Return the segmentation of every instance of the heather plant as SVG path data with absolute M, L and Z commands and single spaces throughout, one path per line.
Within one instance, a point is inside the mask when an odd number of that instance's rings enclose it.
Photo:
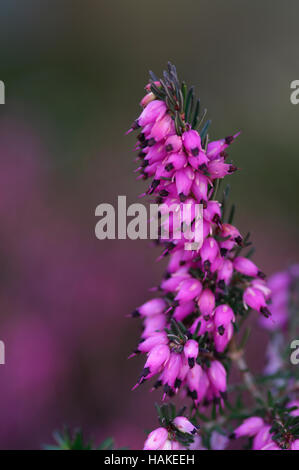
M 194 89 L 179 81 L 175 67 L 170 62 L 161 79 L 151 72 L 145 95 L 141 101 L 142 111 L 129 130 L 138 132 L 136 145 L 139 177 L 148 184 L 144 195 L 163 207 L 173 204 L 202 205 L 203 242 L 191 250 L 185 250 L 184 237 L 174 237 L 174 230 L 166 241 L 160 237 L 157 243 L 161 248 L 161 257 L 168 257 L 167 269 L 154 297 L 137 308 L 131 316 L 141 319 L 143 327 L 140 340 L 131 356 L 144 355 L 144 365 L 133 389 L 148 381 L 152 381 L 152 390 L 161 390 L 162 405 L 156 405 L 160 426 L 149 434 L 143 449 L 222 449 L 228 447 L 230 439 L 247 438 L 244 446 L 257 450 L 272 450 L 299 449 L 299 433 L 298 369 L 289 361 L 289 346 L 298 325 L 298 265 L 274 276 L 267 282 L 265 274 L 251 259 L 253 252 L 249 234 L 243 236 L 234 224 L 235 206 L 228 203 L 229 187 L 222 181 L 238 169 L 229 161 L 228 150 L 239 136 L 239 132 L 211 142 L 208 132 L 211 121 L 206 120 L 206 109 L 202 113 L 200 100 L 195 100 Z M 260 316 L 260 324 L 269 331 L 270 339 L 266 354 L 268 362 L 263 374 L 253 375 L 247 366 L 245 350 L 249 337 L 248 318 L 253 314 Z M 231 380 L 233 368 L 239 369 L 240 383 Z M 195 229 L 195 217 L 189 223 L 189 229 Z M 171 401 L 173 398 L 182 405 L 177 409 Z

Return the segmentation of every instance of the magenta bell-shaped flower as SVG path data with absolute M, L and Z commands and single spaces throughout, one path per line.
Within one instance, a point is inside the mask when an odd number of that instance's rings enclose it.
M 196 173 L 192 186 L 192 192 L 196 198 L 198 202 L 205 201 L 207 201 L 208 197 L 208 178 L 200 173 Z
M 257 277 L 259 270 L 255 264 L 249 259 L 241 256 L 237 257 L 236 257 L 233 263 L 234 264 L 234 268 L 239 272 L 245 275 L 252 277 Z
M 154 100 L 149 103 L 142 112 L 137 120 L 138 125 L 142 127 L 146 126 L 146 125 L 154 122 L 157 120 L 162 118 L 165 114 L 167 110 L 167 108 L 166 104 L 162 101 L 158 100 Z
M 171 116 L 167 114 L 165 115 L 164 115 L 156 121 L 151 131 L 151 137 L 157 142 L 161 141 L 163 139 L 170 134 L 174 134 L 175 133 L 174 122 L 171 117 Z
M 209 237 L 204 240 L 204 241 L 202 246 L 200 250 L 200 255 L 203 262 L 204 263 L 209 260 L 209 263 L 213 263 L 219 253 L 219 247 L 216 241 L 213 237 Z
M 198 355 L 198 350 L 199 350 L 197 341 L 191 339 L 187 341 L 184 346 L 184 353 L 190 367 L 191 368 L 193 368 Z
M 235 429 L 234 433 L 234 437 L 238 438 L 242 436 L 249 436 L 251 437 L 257 434 L 260 430 L 260 429 L 264 427 L 264 422 L 262 418 L 257 416 L 253 416 L 244 420 L 242 424 Z
M 194 173 L 190 167 L 187 167 L 176 172 L 175 177 L 176 186 L 178 195 L 180 196 L 180 198 L 188 196 L 190 192 L 193 183 L 194 177 Z
M 188 153 L 189 153 L 194 156 L 197 156 L 202 149 L 201 144 L 201 140 L 200 136 L 197 131 L 193 130 L 189 130 L 189 131 L 184 132 L 182 137 L 184 146 Z
M 228 285 L 232 277 L 233 273 L 233 264 L 230 260 L 226 259 L 224 260 L 223 260 L 222 264 L 219 268 L 217 272 L 217 281 L 220 285 L 221 283 L 222 280 L 226 286 L 227 285 Z
M 170 135 L 166 140 L 164 145 L 166 152 L 175 152 L 177 153 L 181 151 L 183 143 L 182 144 L 182 139 L 180 136 L 176 135 Z
M 191 423 L 186 417 L 182 416 L 177 416 L 172 422 L 175 427 L 180 431 L 184 433 L 192 434 L 192 435 L 197 433 L 198 428 Z
M 224 393 L 226 390 L 227 386 L 227 382 L 226 380 L 227 374 L 225 369 L 221 362 L 215 360 L 213 361 L 212 361 L 210 366 L 207 371 L 208 377 L 216 393 L 219 392 Z
M 161 427 L 159 427 L 151 432 L 148 436 L 145 442 L 143 450 L 157 450 L 161 448 L 165 443 L 168 438 L 168 432 L 165 428 Z
M 214 323 L 216 328 L 219 332 L 221 335 L 221 329 L 223 334 L 225 329 L 228 324 L 235 321 L 235 316 L 233 311 L 229 305 L 223 304 L 216 307 L 214 317 Z
M 164 344 L 162 344 L 154 347 L 150 352 L 144 367 L 144 377 L 145 377 L 149 374 L 153 375 L 157 373 L 161 367 L 163 365 L 167 362 L 170 356 L 170 351 L 168 346 Z
M 243 300 L 245 305 L 250 307 L 255 310 L 261 312 L 264 316 L 268 317 L 271 315 L 266 305 L 265 297 L 264 297 L 263 293 L 259 289 L 252 287 L 248 287 L 244 292 L 243 296 Z
M 163 299 L 159 298 L 155 298 L 146 302 L 133 312 L 132 316 L 141 316 L 145 317 L 160 314 L 164 311 L 167 305 L 167 304 Z
M 213 293 L 210 289 L 204 289 L 201 294 L 198 301 L 198 306 L 200 311 L 204 316 L 212 314 L 214 310 L 215 306 L 215 297 Z
M 179 287 L 179 291 L 176 297 L 175 296 L 175 300 L 179 301 L 186 302 L 195 298 L 198 297 L 202 290 L 202 286 L 201 282 L 196 279 L 192 278 L 193 279 L 187 279 L 182 281 Z

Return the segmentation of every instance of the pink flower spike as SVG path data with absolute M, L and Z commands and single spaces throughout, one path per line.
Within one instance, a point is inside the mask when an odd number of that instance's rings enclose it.
M 188 156 L 188 161 L 191 166 L 196 170 L 198 170 L 202 168 L 204 165 L 206 168 L 208 161 L 208 159 L 206 155 L 203 151 L 200 151 L 197 156 L 191 155 Z
M 271 442 L 265 445 L 261 450 L 270 450 L 268 451 L 277 450 L 281 450 L 281 448 L 273 441 L 271 441 Z
M 165 160 L 165 162 L 163 162 L 164 167 L 167 172 L 169 172 L 174 169 L 177 170 L 181 170 L 186 164 L 186 157 L 182 154 L 175 153 L 171 153 Z
M 168 393 L 173 391 L 176 380 L 180 372 L 182 366 L 181 355 L 174 352 L 172 352 L 162 373 L 161 379 L 164 386 L 164 389 L 165 395 Z

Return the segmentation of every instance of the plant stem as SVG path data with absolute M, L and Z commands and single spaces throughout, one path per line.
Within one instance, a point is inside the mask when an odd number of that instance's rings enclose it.
M 249 369 L 245 359 L 244 358 L 244 351 L 237 348 L 235 341 L 236 340 L 232 340 L 231 345 L 231 352 L 230 356 L 243 376 L 243 380 L 247 388 L 255 399 L 258 399 L 264 401 L 262 394 L 258 388 L 256 384 L 255 380 Z

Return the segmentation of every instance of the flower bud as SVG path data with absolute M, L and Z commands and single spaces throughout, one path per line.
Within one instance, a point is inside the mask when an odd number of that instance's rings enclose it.
M 220 247 L 229 250 L 231 250 L 237 243 L 241 243 L 242 239 L 240 233 L 237 229 L 237 228 L 230 224 L 222 224 L 221 231 L 221 237 L 225 238 L 230 237 L 226 240 L 222 241 L 219 242 Z
M 163 139 L 169 134 L 173 134 L 175 130 L 174 127 L 174 122 L 171 117 L 171 116 L 167 114 L 165 115 L 164 115 L 156 121 L 151 131 L 151 137 L 157 142 L 161 141 Z
M 154 93 L 150 92 L 151 93 L 147 93 L 142 99 L 140 103 L 140 104 L 142 107 L 146 107 L 151 101 L 155 100 L 156 97 L 155 97 Z
M 197 433 L 197 429 L 199 429 L 191 423 L 186 417 L 182 416 L 177 416 L 172 422 L 176 428 L 180 431 L 184 433 L 192 434 L 192 435 Z
M 189 279 L 185 280 L 180 284 L 179 291 L 175 299 L 179 301 L 186 302 L 195 298 L 201 293 L 202 289 L 202 284 L 197 279 L 191 278 L 193 279 Z
M 145 442 L 143 450 L 156 450 L 162 447 L 165 443 L 168 437 L 168 432 L 165 428 L 161 427 L 159 427 L 151 432 L 148 436 Z
M 248 287 L 244 292 L 243 297 L 243 301 L 245 305 L 250 307 L 255 310 L 260 312 L 268 318 L 271 314 L 266 305 L 266 303 L 265 298 L 262 292 L 258 289 L 252 287 Z
M 186 317 L 191 314 L 194 310 L 194 304 L 193 300 L 190 300 L 190 301 L 180 304 L 176 307 L 173 314 L 173 318 L 178 321 L 181 321 Z
M 214 261 L 219 253 L 219 249 L 218 245 L 216 241 L 213 237 L 209 237 L 204 240 L 204 241 L 202 246 L 200 250 L 200 255 L 203 263 L 207 261 L 211 263 Z
M 194 177 L 194 173 L 190 167 L 187 167 L 176 172 L 175 178 L 176 186 L 178 194 L 181 198 L 185 196 L 185 197 L 189 195 L 193 183 Z
M 183 168 L 186 164 L 186 158 L 183 154 L 175 153 L 171 153 L 165 160 L 163 163 L 164 167 L 166 171 L 170 171 L 174 169 L 179 170 Z
M 200 203 L 203 199 L 203 201 L 207 201 L 208 197 L 208 178 L 200 173 L 196 173 L 192 186 L 192 192 L 196 198 Z
M 142 112 L 138 119 L 137 120 L 138 125 L 142 127 L 148 124 L 152 123 L 161 118 L 164 116 L 167 110 L 167 107 L 164 101 L 156 100 L 150 102 Z
M 253 450 L 260 450 L 265 446 L 271 442 L 271 436 L 270 431 L 271 427 L 270 425 L 266 425 L 262 427 L 261 427 L 259 431 L 256 434 L 254 438 L 253 445 Z
M 206 155 L 203 151 L 201 151 L 197 154 L 199 155 L 194 156 L 193 154 L 188 156 L 188 161 L 189 163 L 195 170 L 202 169 L 202 166 L 206 167 L 208 162 L 208 159 Z
M 214 360 L 215 361 L 212 361 L 207 373 L 210 381 L 216 393 L 218 392 L 218 391 L 223 393 L 225 392 L 227 387 L 226 380 L 226 375 L 227 377 L 226 371 L 222 364 L 218 361 Z
M 215 310 L 214 321 L 215 326 L 218 331 L 221 326 L 225 329 L 228 324 L 235 321 L 235 316 L 233 311 L 229 305 L 223 304 L 218 306 L 217 306 Z
M 205 220 L 209 222 L 211 222 L 218 223 L 218 222 L 221 218 L 221 211 L 219 202 L 211 200 L 207 202 L 207 206 L 203 211 L 203 215 Z
M 182 148 L 182 139 L 180 136 L 176 135 L 170 135 L 166 140 L 164 145 L 165 147 L 166 152 L 175 152 L 179 153 Z
M 262 418 L 260 417 L 253 416 L 244 420 L 242 424 L 234 430 L 234 437 L 238 438 L 242 436 L 247 436 L 251 437 L 257 434 L 260 430 L 260 429 L 264 427 L 264 422 Z
M 257 277 L 259 271 L 257 267 L 252 261 L 247 258 L 239 256 L 240 257 L 236 257 L 233 263 L 234 264 L 234 268 L 239 272 L 245 275 L 252 277 Z
M 155 332 L 150 336 L 143 341 L 140 342 L 137 349 L 141 352 L 143 353 L 147 353 L 151 351 L 155 346 L 162 344 L 168 344 L 169 341 L 165 332 Z
M 159 298 L 155 298 L 148 301 L 142 305 L 134 312 L 133 312 L 132 316 L 141 316 L 145 317 L 160 314 L 164 311 L 167 305 L 165 301 L 163 299 Z
M 166 325 L 166 318 L 165 314 L 157 314 L 159 315 L 154 315 L 149 317 L 145 317 L 144 324 L 145 327 L 142 333 L 142 338 L 146 338 L 148 337 L 158 330 L 160 330 L 160 331 L 164 329 Z
M 168 346 L 164 344 L 162 344 L 154 347 L 150 352 L 144 367 L 144 377 L 146 377 L 149 373 L 154 374 L 158 372 L 161 366 L 165 364 L 168 360 L 170 355 L 170 351 Z
M 219 284 L 222 280 L 226 286 L 227 285 L 228 285 L 232 277 L 233 273 L 233 264 L 230 260 L 226 259 L 222 261 L 224 262 L 218 270 L 217 275 L 217 281 Z
M 213 312 L 215 307 L 215 297 L 213 293 L 210 289 L 204 289 L 201 294 L 198 301 L 198 306 L 200 311 L 204 316 L 208 315 L 212 315 Z

